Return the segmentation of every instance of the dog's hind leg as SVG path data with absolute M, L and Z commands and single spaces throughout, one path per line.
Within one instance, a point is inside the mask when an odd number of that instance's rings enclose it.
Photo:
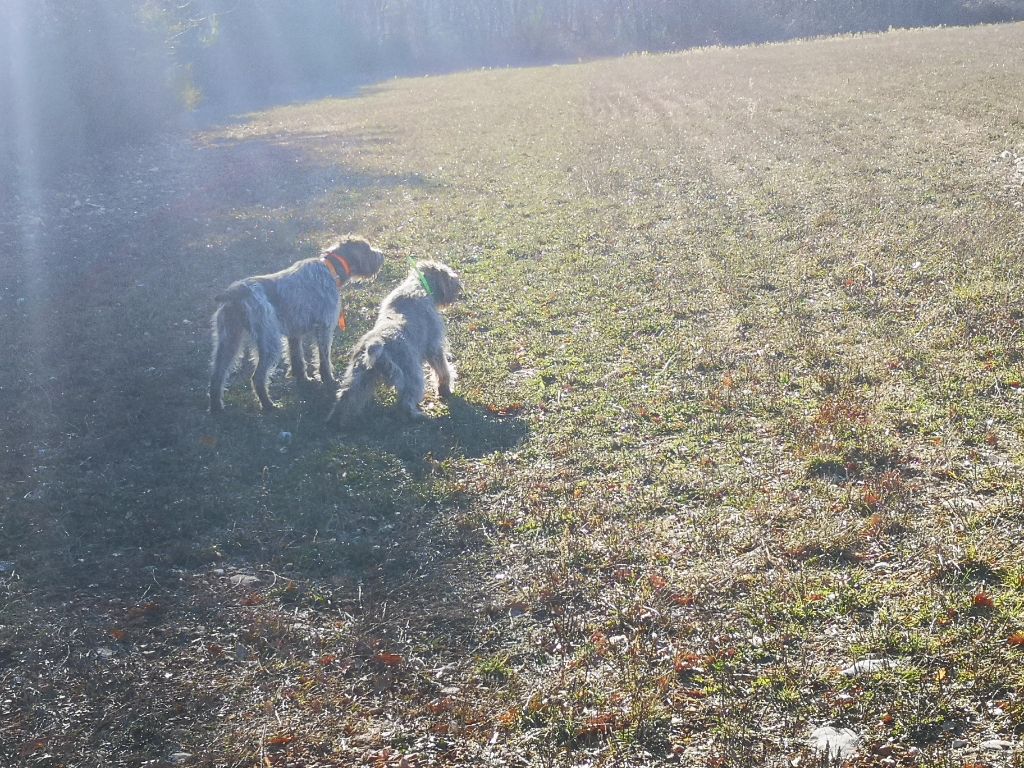
M 333 327 L 318 328 L 316 332 L 316 340 L 318 348 L 319 366 L 322 384 L 336 387 L 337 383 L 334 377 L 331 359 L 331 353 L 334 331 Z
M 330 423 L 336 416 L 341 422 L 345 422 L 359 415 L 372 399 L 376 385 L 376 374 L 369 370 L 354 367 L 350 365 L 342 380 L 340 388 L 325 421 Z
M 401 377 L 391 377 L 396 387 L 398 398 L 398 408 L 412 420 L 421 420 L 427 418 L 418 407 L 425 394 L 425 380 L 422 368 L 418 366 L 412 370 L 401 370 Z
M 290 373 L 297 381 L 305 383 L 309 381 L 306 370 L 306 362 L 304 358 L 301 336 L 288 336 L 288 345 L 290 365 Z
M 244 322 L 244 312 L 237 304 L 225 304 L 218 309 L 214 318 L 214 329 L 215 347 L 213 357 L 209 395 L 209 409 L 214 413 L 224 410 L 223 393 L 227 378 L 235 364 L 245 335 Z
M 265 332 L 256 341 L 258 361 L 252 380 L 253 387 L 262 407 L 266 409 L 272 409 L 277 407 L 270 397 L 268 391 L 268 387 L 270 376 L 282 357 L 283 351 L 282 338 L 275 333 Z

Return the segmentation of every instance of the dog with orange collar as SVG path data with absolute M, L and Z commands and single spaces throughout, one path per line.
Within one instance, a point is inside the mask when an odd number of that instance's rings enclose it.
M 213 318 L 213 352 L 209 399 L 211 413 L 223 410 L 223 395 L 227 379 L 236 363 L 244 342 L 249 339 L 255 349 L 256 365 L 251 384 L 263 409 L 277 407 L 268 392 L 269 378 L 283 356 L 283 339 L 287 338 L 291 373 L 300 382 L 309 382 L 302 344 L 303 336 L 313 335 L 316 341 L 321 382 L 329 386 L 336 386 L 331 361 L 331 349 L 336 326 L 344 330 L 344 316 L 341 312 L 341 290 L 349 281 L 373 279 L 383 265 L 384 256 L 363 238 L 349 236 L 330 246 L 317 257 L 301 260 L 276 273 L 253 276 L 237 281 L 216 297 L 219 306 Z

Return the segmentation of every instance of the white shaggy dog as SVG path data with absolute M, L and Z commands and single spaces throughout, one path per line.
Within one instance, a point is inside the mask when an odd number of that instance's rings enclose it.
M 211 413 L 223 410 L 223 393 L 228 375 L 234 366 L 246 336 L 250 337 L 256 349 L 257 364 L 252 379 L 253 387 L 263 409 L 276 408 L 268 393 L 269 377 L 283 355 L 283 337 L 288 339 L 292 375 L 302 382 L 308 381 L 301 337 L 313 333 L 317 344 L 321 379 L 325 385 L 335 385 L 330 356 L 335 328 L 342 322 L 340 292 L 347 281 L 374 277 L 383 265 L 383 254 L 361 238 L 349 237 L 329 247 L 319 257 L 302 260 L 281 271 L 272 274 L 249 277 L 234 283 L 216 298 L 220 305 L 213 318 L 213 335 L 214 347 L 209 395 Z
M 337 418 L 344 422 L 358 415 L 372 398 L 379 383 L 393 386 L 397 391 L 399 409 L 412 420 L 426 418 L 418 407 L 425 394 L 424 363 L 428 364 L 436 375 L 439 396 L 446 398 L 451 395 L 456 374 L 448 359 L 448 346 L 444 320 L 437 308 L 453 304 L 462 294 L 462 284 L 457 274 L 445 264 L 432 261 L 420 261 L 413 266 L 405 280 L 382 302 L 375 326 L 360 339 L 353 350 L 335 402 L 327 417 L 327 421 Z

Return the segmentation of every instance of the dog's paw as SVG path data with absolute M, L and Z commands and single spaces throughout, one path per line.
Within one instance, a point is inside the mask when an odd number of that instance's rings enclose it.
M 409 421 L 415 423 L 425 422 L 429 417 L 417 407 L 413 406 L 414 407 L 406 407 L 401 410 L 402 415 Z

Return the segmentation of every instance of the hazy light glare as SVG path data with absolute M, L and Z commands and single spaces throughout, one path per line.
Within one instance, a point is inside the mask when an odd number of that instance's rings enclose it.
M 40 148 L 36 127 L 40 122 L 31 74 L 32 65 L 30 45 L 29 10 L 32 0 L 8 0 L 8 22 L 3 26 L 5 49 L 9 58 L 8 69 L 10 76 L 10 102 L 7 116 L 15 150 L 15 161 L 12 174 L 8 181 L 11 185 L 18 215 L 18 230 L 19 242 L 16 252 L 20 262 L 16 271 L 23 278 L 18 299 L 24 299 L 21 306 L 29 315 L 27 326 L 30 330 L 40 328 L 42 317 L 42 281 L 45 276 L 42 261 L 43 214 L 40 183 Z M 36 339 L 31 339 L 35 348 L 41 348 Z

